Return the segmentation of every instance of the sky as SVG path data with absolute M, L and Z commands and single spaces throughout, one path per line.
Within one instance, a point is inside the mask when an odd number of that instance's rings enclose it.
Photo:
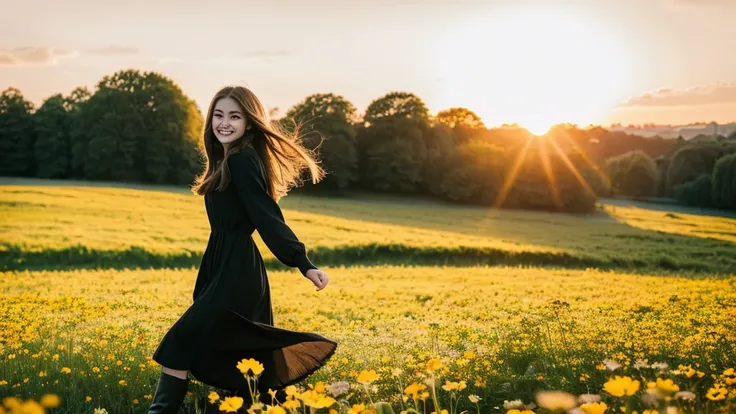
M 541 133 L 554 123 L 609 125 L 614 122 L 672 124 L 736 121 L 736 0 L 410 0 L 211 1 L 169 0 L 35 0 L 0 0 L 0 90 L 15 86 L 37 107 L 54 93 L 67 94 L 80 85 L 93 89 L 102 77 L 124 69 L 156 71 L 170 78 L 205 111 L 218 88 L 231 84 L 247 86 L 254 91 L 268 108 L 277 108 L 281 114 L 313 93 L 334 93 L 350 100 L 362 114 L 372 101 L 392 91 L 412 92 L 421 98 L 433 113 L 453 107 L 465 107 L 477 113 L 488 127 L 515 122 Z

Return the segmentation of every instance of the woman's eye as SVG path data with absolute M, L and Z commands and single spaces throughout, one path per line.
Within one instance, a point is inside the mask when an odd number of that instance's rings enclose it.
M 219 114 L 215 114 L 214 116 L 215 118 L 219 118 L 222 116 Z
M 240 117 L 236 115 L 236 116 L 231 117 L 234 119 L 240 119 Z

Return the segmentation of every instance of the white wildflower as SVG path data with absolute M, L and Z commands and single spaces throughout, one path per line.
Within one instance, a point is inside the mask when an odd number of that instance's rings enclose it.
M 618 363 L 609 359 L 607 359 L 603 361 L 603 363 L 609 371 L 614 371 L 622 366 Z
M 638 369 L 646 368 L 650 368 L 649 363 L 648 365 L 647 360 L 637 359 L 634 365 L 633 364 L 633 368 Z
M 504 400 L 504 408 L 507 410 L 515 409 L 519 410 L 524 408 L 525 407 L 523 402 L 522 401 L 517 399 L 517 400 L 510 401 Z
M 329 392 L 335 397 L 344 394 L 348 392 L 350 388 L 350 383 L 346 381 L 338 381 L 331 384 L 327 387 Z
M 666 362 L 656 362 L 651 365 L 651 368 L 657 369 L 661 371 L 667 370 L 669 366 Z
M 583 394 L 579 396 L 578 397 L 578 404 L 583 405 L 581 404 L 601 402 L 601 398 L 600 395 L 594 394 Z
M 695 400 L 697 395 L 689 391 L 680 391 L 675 394 L 675 398 L 680 398 L 686 400 Z

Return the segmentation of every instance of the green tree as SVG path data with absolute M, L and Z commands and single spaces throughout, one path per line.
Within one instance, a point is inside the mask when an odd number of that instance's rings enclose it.
M 549 140 L 534 140 L 528 145 L 528 149 L 524 150 L 526 144 L 509 152 L 504 161 L 504 190 L 496 201 L 504 207 L 576 213 L 585 213 L 593 210 L 597 198 L 590 184 L 586 179 L 594 174 L 580 152 L 574 150 L 566 151 L 558 150 L 559 146 Z M 514 166 L 518 164 L 518 169 Z
M 453 128 L 457 126 L 464 126 L 470 128 L 486 128 L 480 117 L 475 113 L 467 108 L 459 107 L 454 107 L 439 112 L 435 118 L 437 122 L 439 122 Z
M 725 154 L 731 152 L 729 148 L 719 143 L 709 142 L 702 142 L 700 143 L 690 143 L 679 149 L 674 155 L 670 164 L 668 172 L 668 184 L 673 187 L 693 180 L 701 175 L 711 175 L 716 161 Z
M 474 139 L 458 147 L 456 155 L 451 158 L 452 164 L 447 173 L 441 181 L 442 190 L 446 198 L 455 201 L 479 205 L 490 205 L 496 200 L 503 181 L 505 160 L 503 149 L 482 139 Z
M 474 138 L 481 136 L 487 129 L 479 116 L 469 109 L 460 107 L 453 107 L 439 112 L 435 118 L 436 123 L 450 127 L 456 142 L 459 144 L 467 143 Z
M 393 192 L 413 192 L 419 189 L 422 182 L 423 169 L 427 155 L 426 146 L 423 139 L 424 125 L 411 118 L 394 118 L 380 120 L 367 127 L 361 129 L 358 136 L 360 148 L 359 174 L 361 183 L 364 188 Z
M 386 119 L 392 117 L 413 119 L 418 121 L 427 122 L 429 117 L 429 111 L 425 104 L 419 97 L 414 94 L 406 92 L 391 92 L 371 102 L 366 110 L 364 117 L 365 122 L 372 124 L 382 119 Z
M 639 197 L 652 196 L 656 194 L 657 187 L 659 180 L 659 172 L 655 161 L 641 150 L 636 150 L 614 157 L 607 160 L 607 167 L 611 185 L 615 193 L 626 196 L 635 197 Z
M 288 111 L 283 122 L 289 127 L 290 121 L 300 125 L 305 138 L 304 143 L 305 147 L 318 153 L 322 162 L 322 166 L 328 173 L 321 185 L 333 189 L 342 191 L 358 180 L 358 157 L 355 124 L 357 120 L 357 111 L 354 105 L 341 96 L 329 93 L 310 95 Z
M 674 197 L 679 201 L 687 205 L 693 206 L 708 207 L 712 205 L 713 186 L 711 176 L 706 174 L 701 174 L 701 175 L 685 183 L 679 184 L 674 187 Z
M 187 97 L 172 80 L 154 72 L 142 72 L 135 70 L 124 70 L 103 78 L 98 84 L 95 94 L 81 105 L 80 112 L 74 126 L 73 167 L 83 167 L 84 178 L 110 180 L 181 184 L 190 184 L 201 166 L 198 138 L 204 121 L 193 100 Z
M 19 176 L 31 176 L 35 175 L 36 165 L 33 152 L 35 141 L 35 132 L 33 124 L 32 112 L 34 108 L 32 103 L 26 100 L 20 90 L 11 86 L 0 94 L 0 175 Z
M 72 91 L 69 96 L 65 98 L 60 94 L 54 95 L 46 100 L 34 115 L 34 120 L 37 137 L 34 150 L 38 167 L 37 176 L 45 178 L 64 178 L 72 176 L 72 150 L 71 129 L 79 110 L 79 106 L 91 96 L 90 92 L 83 86 Z
M 446 176 L 457 164 L 456 158 L 458 145 L 456 142 L 456 137 L 453 129 L 441 123 L 438 123 L 426 129 L 423 133 L 423 138 L 426 148 L 426 158 L 423 166 L 422 179 L 426 193 L 433 196 L 443 196 L 444 192 L 442 187 L 443 181 Z
M 364 116 L 364 124 L 358 131 L 357 137 L 359 153 L 359 183 L 365 188 L 388 191 L 414 192 L 422 188 L 423 173 L 427 155 L 427 147 L 423 137 L 429 126 L 429 111 L 423 101 L 414 94 L 403 92 L 391 92 L 371 102 Z
M 736 153 L 732 153 L 721 158 L 716 162 L 713 173 L 712 184 L 712 192 L 713 204 L 718 207 L 732 209 L 736 209 Z

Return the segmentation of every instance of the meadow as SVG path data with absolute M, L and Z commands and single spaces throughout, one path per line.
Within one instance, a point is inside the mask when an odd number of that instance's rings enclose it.
M 689 413 L 734 412 L 736 403 L 736 218 L 606 204 L 587 216 L 468 207 L 404 198 L 361 194 L 342 199 L 291 194 L 281 204 L 288 222 L 310 249 L 310 258 L 332 276 L 329 288 L 317 293 L 297 272 L 281 266 L 255 235 L 269 266 L 276 326 L 319 333 L 341 344 L 329 363 L 298 387 L 287 390 L 291 400 L 262 412 L 371 413 L 399 412 L 440 413 L 527 413 L 572 412 Z M 0 253 L 0 395 L 6 412 L 19 412 L 22 401 L 38 401 L 52 413 L 146 413 L 161 368 L 149 358 L 164 332 L 189 305 L 199 259 L 209 234 L 202 199 L 178 188 L 137 188 L 16 180 L 0 184 Z M 239 400 L 194 381 L 185 408 L 187 412 L 234 410 Z

